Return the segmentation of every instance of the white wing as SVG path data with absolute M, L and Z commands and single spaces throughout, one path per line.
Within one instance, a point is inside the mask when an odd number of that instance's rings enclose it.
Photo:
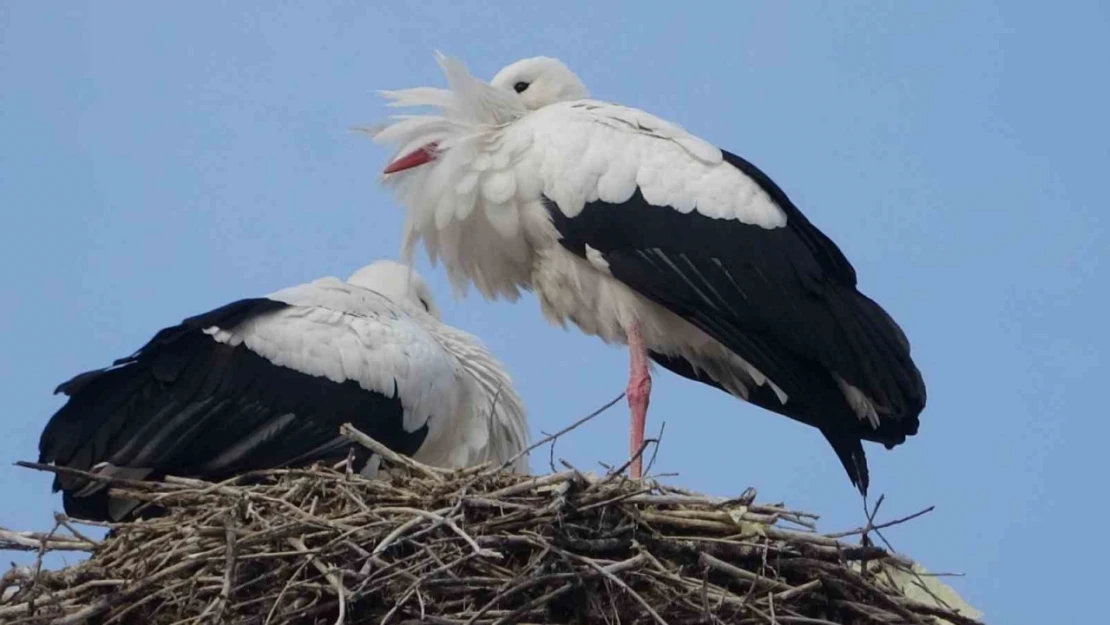
M 549 105 L 503 125 L 494 120 L 466 125 L 455 116 L 448 125 L 443 121 L 454 114 L 446 108 L 443 117 L 407 118 L 378 132 L 375 140 L 411 147 L 435 143 L 443 147 L 433 162 L 390 175 L 386 182 L 395 186 L 398 200 L 408 208 L 403 251 L 408 255 L 418 240 L 423 240 L 433 264 L 442 256 L 457 291 L 464 291 L 470 280 L 488 297 L 502 295 L 515 300 L 519 287 L 528 285 L 531 255 L 541 237 L 554 235 L 544 229 L 547 216 L 540 203 L 551 199 L 569 218 L 577 215 L 587 202 L 599 200 L 614 204 L 624 204 L 638 189 L 650 204 L 771 228 L 783 227 L 787 216 L 755 181 L 722 159 L 720 150 L 676 125 L 639 110 L 593 100 L 580 100 Z M 412 106 L 422 102 L 419 91 L 407 93 L 404 103 Z M 452 92 L 456 100 L 465 97 L 462 92 Z M 471 84 L 468 93 L 480 90 Z
M 410 432 L 428 424 L 428 435 L 414 457 L 431 465 L 461 467 L 487 461 L 504 462 L 523 449 L 528 439 L 523 406 L 503 368 L 473 336 L 442 323 L 421 309 L 333 278 L 326 278 L 273 293 L 267 297 L 290 304 L 290 308 L 263 316 L 240 326 L 235 332 L 212 332 L 221 342 L 240 342 L 274 363 L 337 381 L 352 380 L 368 390 L 392 394 L 395 382 L 405 411 L 405 429 Z M 517 469 L 526 468 L 526 456 L 513 466 Z
M 638 187 L 650 204 L 671 206 L 682 212 L 697 211 L 709 217 L 733 219 L 767 228 L 782 227 L 787 217 L 755 181 L 723 160 L 719 149 L 675 125 L 643 111 L 593 100 L 556 103 L 523 116 L 509 125 L 462 128 L 433 163 L 392 175 L 404 205 L 415 208 L 413 228 L 419 230 L 444 229 L 451 221 L 465 221 L 478 207 L 505 240 L 519 235 L 521 204 L 549 197 L 569 216 L 575 216 L 586 202 L 597 200 L 618 204 L 627 201 Z M 376 138 L 411 145 L 445 141 L 442 126 L 434 123 L 435 117 L 427 116 L 423 125 L 411 119 L 384 130 Z
M 681 212 L 697 211 L 708 217 L 731 219 L 768 228 L 785 225 L 785 214 L 754 181 L 723 160 L 719 149 L 673 124 L 639 110 L 595 101 L 578 101 L 552 105 L 536 111 L 505 131 L 505 146 L 529 145 L 515 161 L 514 173 L 517 177 L 534 176 L 543 181 L 542 194 L 555 201 L 563 212 L 572 217 L 578 214 L 586 203 L 598 200 L 614 204 L 625 203 L 638 188 L 651 205 L 672 207 Z
M 485 347 L 477 337 L 453 327 L 438 323 L 436 334 L 443 347 L 456 357 L 465 375 L 477 388 L 471 395 L 470 406 L 461 413 L 471 416 L 465 424 L 460 420 L 459 426 L 476 432 L 469 439 L 478 441 L 485 437 L 484 444 L 475 446 L 479 462 L 487 461 L 502 464 L 515 459 L 509 469 L 525 474 L 528 470 L 528 455 L 522 453 L 530 443 L 525 407 L 504 367 Z
M 460 392 L 455 380 L 453 362 L 429 333 L 400 308 L 381 295 L 332 278 L 325 278 L 269 294 L 267 298 L 288 303 L 290 307 L 251 319 L 230 331 L 216 328 L 207 330 L 217 341 L 234 345 L 242 344 L 274 364 L 337 382 L 355 381 L 364 389 L 392 396 L 396 382 L 397 392 L 405 409 L 405 430 L 414 432 L 433 417 L 438 420 L 449 419 L 459 404 Z M 434 420 L 428 427 L 433 428 L 438 424 Z

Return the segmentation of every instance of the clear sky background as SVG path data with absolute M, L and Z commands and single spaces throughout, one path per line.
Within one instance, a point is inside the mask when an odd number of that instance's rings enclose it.
M 61 498 L 50 494 L 48 476 L 9 466 L 15 459 L 36 459 L 38 432 L 62 401 L 51 390 L 71 375 L 130 353 L 160 328 L 229 301 L 328 275 L 342 275 L 378 257 L 396 257 L 402 213 L 377 181 L 389 153 L 350 129 L 388 114 L 374 90 L 443 83 L 432 51 L 459 56 L 482 78 L 522 56 L 559 56 L 578 72 L 596 96 L 658 113 L 761 165 L 851 258 L 864 291 L 882 303 L 906 329 L 930 391 L 920 435 L 891 453 L 871 445 L 872 497 L 886 493 L 886 518 L 936 504 L 935 513 L 887 533 L 897 547 L 933 570 L 965 573 L 948 581 L 994 623 L 1068 622 L 1087 615 L 1104 592 L 1105 540 L 1082 538 L 1082 527 L 1097 532 L 1106 509 L 1107 373 L 1107 212 L 1110 10 L 1098 3 L 885 2 L 707 3 L 589 3 L 566 0 L 553 3 L 420 2 L 90 3 L 0 2 L 0 388 L 4 401 L 0 457 L 0 526 L 47 530 Z M 655 382 L 648 431 L 668 423 L 656 471 L 679 473 L 674 483 L 726 496 L 755 485 L 762 497 L 820 513 L 824 530 L 848 529 L 862 521 L 861 502 L 819 433 L 664 372 Z M 627 352 L 545 323 L 532 296 L 516 304 L 452 299 L 443 272 L 420 263 L 451 323 L 480 335 L 509 366 L 531 411 L 533 433 L 553 431 L 616 396 L 627 382 Z M 624 459 L 629 415 L 623 403 L 560 443 L 556 452 L 584 469 Z M 547 472 L 546 453 L 532 467 Z

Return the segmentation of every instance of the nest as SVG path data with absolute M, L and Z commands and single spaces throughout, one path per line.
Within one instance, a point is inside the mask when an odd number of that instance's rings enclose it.
M 218 484 L 175 478 L 156 483 L 115 480 L 110 487 L 118 494 L 162 507 L 164 517 L 112 525 L 103 541 L 88 540 L 65 516 L 50 534 L 0 531 L 0 547 L 45 550 L 89 550 L 91 558 L 55 572 L 36 566 L 13 567 L 0 580 L 0 622 L 15 624 L 62 623 L 176 624 L 218 622 L 280 625 L 298 623 L 489 625 L 515 623 L 882 623 L 974 625 L 979 615 L 917 565 L 870 540 L 883 523 L 831 535 L 815 532 L 815 516 L 776 504 L 759 504 L 750 490 L 732 500 L 709 497 L 649 480 L 630 480 L 618 469 L 599 476 L 572 468 L 537 477 L 508 474 L 490 466 L 447 472 L 399 457 L 345 425 L 345 433 L 382 454 L 385 473 L 374 480 L 351 474 L 344 466 L 262 472 Z

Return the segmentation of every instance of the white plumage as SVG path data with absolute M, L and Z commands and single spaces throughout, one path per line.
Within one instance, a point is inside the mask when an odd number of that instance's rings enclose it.
M 436 114 L 400 117 L 376 131 L 375 140 L 400 147 L 385 173 L 406 213 L 403 248 L 407 255 L 422 240 L 433 261 L 442 260 L 457 292 L 473 283 L 485 297 L 516 299 L 522 290 L 535 290 L 546 317 L 559 324 L 570 321 L 607 342 L 629 343 L 632 365 L 628 395 L 633 412 L 633 448 L 640 438 L 650 390 L 647 358 L 685 377 L 717 386 L 738 397 L 819 428 L 833 446 L 854 483 L 866 492 L 867 472 L 861 438 L 894 446 L 916 431 L 926 392 L 903 332 L 880 307 L 857 291 L 855 272 L 838 248 L 805 218 L 779 187 L 751 163 L 644 111 L 591 99 L 583 83 L 560 61 L 544 57 L 521 60 L 500 71 L 489 84 L 472 77 L 460 62 L 439 56 L 449 89 L 422 88 L 384 92 L 394 106 L 432 106 Z
M 443 324 L 426 284 L 416 272 L 398 262 L 378 261 L 354 273 L 347 281 L 329 277 L 278 291 L 265 297 L 238 301 L 164 330 L 136 354 L 111 368 L 83 374 L 58 388 L 72 397 L 46 426 L 40 446 L 42 461 L 88 470 L 139 477 L 173 474 L 216 479 L 245 471 L 345 458 L 352 442 L 339 435 L 339 425 L 348 421 L 392 448 L 429 464 L 451 468 L 512 461 L 509 469 L 527 472 L 528 429 L 523 405 L 502 365 L 470 334 Z M 94 517 L 104 517 L 102 487 L 62 477 L 55 487 L 66 491 L 67 511 Z M 109 516 L 116 517 L 130 507 L 107 501 Z M 376 463 L 365 463 L 365 472 L 373 473 Z

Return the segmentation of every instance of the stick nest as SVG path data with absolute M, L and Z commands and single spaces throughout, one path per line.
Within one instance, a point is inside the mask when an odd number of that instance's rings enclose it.
M 337 467 L 269 471 L 218 484 L 175 478 L 156 483 L 114 480 L 114 493 L 162 507 L 165 517 L 112 525 L 104 541 L 87 539 L 64 516 L 49 535 L 0 530 L 0 545 L 11 549 L 91 551 L 91 558 L 59 571 L 16 565 L 0 579 L 0 623 L 65 623 L 175 624 L 217 622 L 282 625 L 300 623 L 491 625 L 513 623 L 931 623 L 974 624 L 979 615 L 913 563 L 871 543 L 874 525 L 833 536 L 815 532 L 813 515 L 755 501 L 754 491 L 729 500 L 700 495 L 649 480 L 629 480 L 616 471 L 600 477 L 569 469 L 538 477 L 511 475 L 489 466 L 449 472 L 393 456 L 382 463 L 389 475 L 369 480 Z M 861 545 L 843 542 L 849 536 L 863 536 Z

